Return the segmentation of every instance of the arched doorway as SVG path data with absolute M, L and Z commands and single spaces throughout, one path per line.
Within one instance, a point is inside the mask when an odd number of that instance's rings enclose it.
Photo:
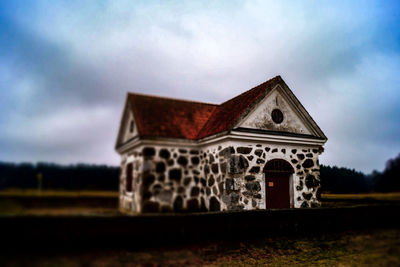
M 263 171 L 265 174 L 265 191 L 266 209 L 277 208 L 290 208 L 291 198 L 290 200 L 291 192 L 290 187 L 292 174 L 294 173 L 294 170 L 290 163 L 284 160 L 280 159 L 274 159 L 267 162 L 265 166 Z

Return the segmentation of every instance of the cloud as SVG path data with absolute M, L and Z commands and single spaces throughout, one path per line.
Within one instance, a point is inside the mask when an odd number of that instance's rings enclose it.
M 121 115 L 113 110 L 115 109 L 101 106 L 92 106 L 88 108 L 78 106 L 60 110 L 56 109 L 52 112 L 35 117 L 12 114 L 7 128 L 2 131 L 2 136 L 7 142 L 4 149 L 1 150 L 0 157 L 7 160 L 24 161 L 32 160 L 32 155 L 35 155 L 35 160 L 40 161 L 54 161 L 54 159 L 63 163 L 84 161 L 89 162 L 106 162 L 110 160 L 110 151 L 113 147 L 116 134 L 117 134 L 115 120 Z M 113 160 L 117 160 L 116 154 Z
M 388 158 L 396 156 L 400 148 L 400 129 L 399 125 L 400 113 L 400 94 L 398 86 L 400 82 L 399 70 L 400 66 L 400 55 L 396 54 L 388 55 L 378 53 L 364 58 L 357 67 L 355 72 L 350 77 L 331 79 L 330 86 L 335 89 L 336 95 L 328 95 L 330 103 L 331 112 L 325 112 L 324 116 L 326 120 L 320 123 L 322 128 L 330 133 L 331 139 L 326 147 L 327 151 L 333 150 L 336 152 L 324 154 L 323 158 L 341 166 L 353 167 L 358 166 L 362 170 L 383 169 Z
M 5 3 L 0 14 L 0 29 L 3 33 L 0 38 L 0 110 L 0 134 L 6 137 L 0 147 L 0 160 L 25 160 L 52 159 L 59 162 L 80 161 L 118 164 L 118 158 L 112 150 L 125 93 L 131 91 L 220 103 L 276 75 L 282 76 L 329 138 L 321 163 L 353 167 L 368 172 L 374 168 L 381 169 L 386 159 L 397 154 L 400 147 L 398 141 L 400 111 L 398 107 L 399 99 L 399 55 L 400 49 L 399 4 L 395 2 L 295 2 L 287 3 L 256 1 L 211 2 L 206 1 L 177 3 L 117 1 L 88 3 L 78 1 L 55 2 L 40 1 L 27 5 L 19 3 Z

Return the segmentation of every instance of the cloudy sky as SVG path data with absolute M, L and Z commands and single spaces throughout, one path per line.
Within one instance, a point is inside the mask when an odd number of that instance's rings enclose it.
M 74 163 L 78 162 L 118 164 L 120 158 L 113 150 L 125 94 L 130 91 L 219 103 L 280 74 L 328 137 L 321 163 L 349 167 L 368 173 L 374 169 L 382 170 L 387 159 L 396 156 L 400 151 L 400 1 L 140 1 L 69 1 L 0 1 L 0 161 L 50 161 L 60 163 Z

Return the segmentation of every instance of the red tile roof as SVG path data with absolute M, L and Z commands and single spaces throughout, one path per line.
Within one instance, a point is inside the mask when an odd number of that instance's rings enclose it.
M 156 137 L 179 138 L 194 140 L 202 138 L 229 130 L 234 126 L 236 122 L 250 111 L 252 106 L 259 102 L 266 93 L 282 80 L 280 76 L 276 76 L 268 81 L 253 88 L 219 105 L 167 98 L 152 96 L 130 93 L 128 95 L 139 133 L 141 137 Z
M 259 102 L 267 92 L 268 92 L 277 84 L 282 80 L 280 76 L 277 76 L 231 99 L 219 105 L 207 122 L 198 135 L 198 139 L 199 139 L 231 129 L 237 121 L 245 115 L 251 110 L 251 107 Z
M 197 102 L 150 96 L 130 93 L 129 98 L 140 136 L 145 137 L 164 137 L 189 139 L 194 140 L 217 106 L 218 105 Z

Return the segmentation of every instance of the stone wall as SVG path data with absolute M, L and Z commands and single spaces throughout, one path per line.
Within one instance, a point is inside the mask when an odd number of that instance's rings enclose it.
M 136 212 L 165 212 L 189 210 L 194 211 L 206 211 L 206 201 L 204 198 L 206 181 L 203 174 L 203 167 L 201 163 L 203 158 L 198 149 L 190 149 L 183 147 L 172 147 L 146 146 L 136 149 L 126 157 L 128 159 L 123 162 L 120 182 L 120 209 Z M 132 162 L 143 171 L 134 172 L 133 179 L 133 189 L 131 194 L 124 192 L 126 179 L 126 165 Z
M 266 162 L 273 159 L 284 159 L 292 165 L 295 172 L 290 179 L 291 190 L 291 203 L 293 207 L 315 207 L 319 206 L 319 190 L 320 186 L 319 177 L 319 165 L 318 158 L 320 151 L 316 148 L 279 146 L 271 144 L 255 144 L 251 145 L 245 144 L 233 144 L 219 152 L 228 165 L 225 181 L 225 190 L 221 198 L 222 202 L 226 205 L 226 210 L 257 209 L 261 209 L 265 208 L 265 183 L 263 171 Z
M 144 212 L 217 211 L 251 209 L 265 209 L 265 200 L 263 167 L 268 160 L 279 158 L 288 161 L 293 167 L 295 171 L 291 178 L 291 202 L 293 207 L 314 207 L 319 206 L 318 196 L 319 192 L 319 171 L 318 156 L 320 152 L 316 147 L 295 146 L 291 147 L 268 144 L 227 142 L 219 144 L 195 148 L 150 146 L 138 147 L 128 155 L 124 155 L 121 166 L 120 207 L 121 211 Z M 133 193 L 125 193 L 126 164 L 133 162 Z

